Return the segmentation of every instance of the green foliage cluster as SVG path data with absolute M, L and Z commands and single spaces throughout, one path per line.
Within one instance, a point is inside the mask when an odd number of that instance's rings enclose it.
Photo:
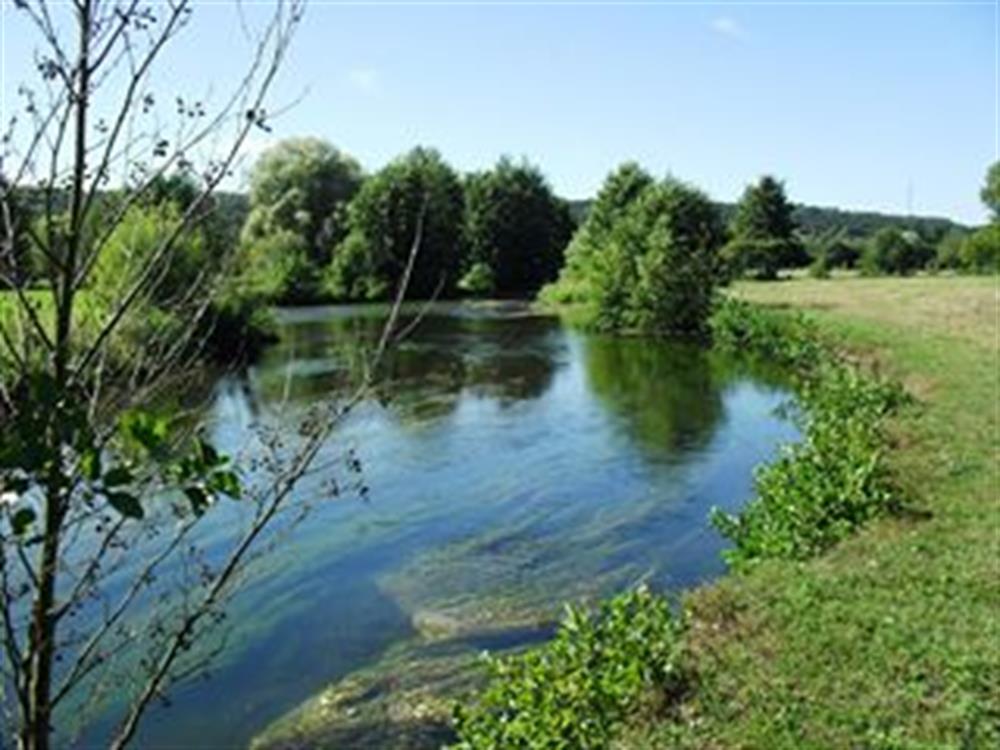
M 8 516 L 10 531 L 31 547 L 42 541 L 36 530 L 38 489 L 47 494 L 60 489 L 61 475 L 53 470 L 52 436 L 57 433 L 81 470 L 81 482 L 76 488 L 92 507 L 102 502 L 119 515 L 133 519 L 142 519 L 147 511 L 139 501 L 151 484 L 179 491 L 186 499 L 190 513 L 201 514 L 220 497 L 241 498 L 241 485 L 228 457 L 218 453 L 212 445 L 199 436 L 177 443 L 174 426 L 167 417 L 147 411 L 128 411 L 119 417 L 110 438 L 97 435 L 91 420 L 86 399 L 63 399 L 50 375 L 40 372 L 19 382 L 19 399 L 35 408 L 19 410 L 7 422 L 0 438 L 0 488 L 17 496 L 16 504 Z
M 567 202 L 556 197 L 540 170 L 526 162 L 516 163 L 504 157 L 492 170 L 470 175 L 465 183 L 466 223 L 469 272 L 473 276 L 459 285 L 469 290 L 504 295 L 528 292 L 533 294 L 544 284 L 554 280 L 563 262 L 563 253 L 575 227 Z M 484 291 L 487 279 L 492 282 Z
M 438 293 L 450 293 L 456 284 L 463 259 L 464 194 L 460 178 L 435 149 L 417 148 L 394 161 L 366 180 L 348 207 L 345 239 L 333 251 L 333 258 L 326 275 L 325 289 L 335 299 L 377 300 L 389 297 L 404 274 L 420 230 L 419 243 L 408 286 L 408 296 L 427 299 Z
M 459 290 L 476 297 L 486 297 L 492 294 L 496 288 L 496 283 L 491 265 L 486 262 L 481 261 L 473 264 L 465 273 L 457 284 Z
M 723 240 L 723 229 L 716 209 L 703 193 L 671 178 L 655 183 L 634 164 L 625 164 L 609 176 L 590 215 L 569 249 L 566 268 L 557 283 L 542 291 L 543 300 L 556 303 L 575 302 L 582 304 L 582 322 L 595 329 L 697 337 L 704 335 L 720 270 L 717 252 Z
M 891 227 L 885 227 L 877 232 L 871 239 L 866 248 L 862 260 L 862 271 L 869 275 L 884 274 L 909 275 L 927 266 L 936 257 L 935 249 L 917 232 Z
M 626 162 L 608 175 L 596 199 L 589 207 L 585 214 L 585 219 L 573 237 L 566 251 L 564 264 L 556 283 L 549 285 L 542 290 L 541 299 L 552 304 L 584 304 L 590 302 L 596 294 L 598 279 L 597 258 L 609 243 L 612 231 L 628 209 L 646 189 L 655 185 L 655 180 L 635 162 Z
M 789 320 L 740 302 L 729 301 L 722 305 L 712 320 L 716 345 L 783 363 L 799 375 L 798 392 L 804 420 L 804 441 L 788 448 L 778 460 L 759 469 L 755 479 L 756 497 L 736 516 L 715 510 L 711 520 L 736 545 L 724 554 L 730 563 L 739 566 L 763 558 L 805 559 L 823 551 L 871 519 L 897 508 L 900 500 L 886 461 L 888 442 L 884 419 L 906 400 L 899 385 L 861 374 L 818 341 L 813 328 L 801 318 Z
M 166 340 L 182 337 L 191 320 L 182 320 L 173 310 L 184 309 L 195 310 L 205 303 L 205 313 L 197 316 L 198 335 L 192 337 L 192 347 L 204 344 L 201 353 L 220 360 L 232 360 L 250 353 L 270 336 L 271 320 L 260 302 L 272 298 L 273 290 L 247 284 L 247 278 L 258 278 L 263 284 L 275 283 L 286 276 L 277 272 L 250 276 L 223 274 L 222 262 L 228 253 L 219 244 L 228 241 L 222 228 L 211 217 L 211 212 L 178 235 L 171 248 L 153 263 L 164 241 L 182 226 L 183 216 L 198 195 L 198 186 L 183 175 L 159 180 L 142 202 L 129 208 L 114 229 L 88 275 L 88 319 L 95 321 L 108 314 L 137 282 L 141 273 L 155 278 L 148 295 L 136 301 L 112 342 L 113 356 L 125 360 L 152 338 Z M 207 301 L 201 298 L 206 293 L 212 297 Z M 297 257 L 283 253 L 282 258 Z M 249 259 L 257 264 L 257 255 Z
M 992 222 L 1000 222 L 1000 160 L 990 166 L 987 172 L 984 184 L 980 192 L 981 200 L 991 213 Z
M 489 658 L 492 681 L 474 704 L 455 707 L 455 724 L 460 741 L 454 747 L 463 750 L 494 748 L 553 748 L 581 750 L 607 747 L 616 729 L 632 714 L 684 689 L 685 679 L 680 663 L 681 629 L 664 599 L 641 587 L 605 602 L 595 614 L 570 606 L 555 638 L 545 646 L 506 658 Z
M 983 227 L 968 235 L 964 240 L 959 250 L 959 268 L 971 273 L 984 274 L 993 274 L 1000 273 L 1000 223 L 996 220 L 987 226 Z
M 137 281 L 139 276 L 153 260 L 165 238 L 178 230 L 181 224 L 182 207 L 165 195 L 161 202 L 130 208 L 116 227 L 91 272 L 89 283 L 91 291 L 99 300 L 110 305 L 123 296 Z M 211 260 L 203 230 L 196 226 L 193 230 L 182 233 L 170 251 L 151 270 L 159 279 L 152 289 L 153 298 L 148 301 L 153 304 L 166 302 L 169 298 L 182 295 L 190 290 L 199 274 L 208 270 Z
M 354 160 L 317 139 L 290 139 L 267 151 L 254 168 L 249 210 L 241 240 L 243 264 L 237 285 L 272 302 L 296 304 L 325 300 L 383 300 L 393 295 L 407 268 L 420 226 L 420 239 L 408 287 L 409 297 L 452 296 L 458 291 L 475 295 L 532 293 L 556 276 L 574 225 L 567 203 L 557 198 L 537 167 L 503 158 L 494 169 L 460 178 L 435 149 L 417 147 L 366 178 Z
M 808 259 L 801 241 L 797 238 L 792 204 L 787 200 L 783 183 L 770 176 L 764 176 L 755 184 L 747 187 L 736 209 L 730 228 L 732 239 L 721 252 L 731 276 L 747 275 L 761 279 L 774 279 L 779 269 L 804 265 Z
M 840 227 L 805 237 L 804 244 L 806 253 L 811 260 L 809 268 L 810 275 L 819 278 L 827 278 L 833 269 L 854 269 L 862 256 L 863 246 L 860 242 L 849 238 L 846 228 Z
M 792 218 L 803 238 L 843 230 L 848 239 L 855 242 L 863 240 L 885 226 L 907 226 L 930 238 L 940 237 L 949 232 L 964 229 L 962 225 L 947 218 L 919 216 L 908 216 L 867 211 L 848 210 L 795 203 L 792 210 Z M 570 201 L 570 208 L 576 223 L 581 224 L 585 220 L 593 204 L 590 200 Z M 728 225 L 736 214 L 737 203 L 716 202 L 724 221 Z
M 329 262 L 331 247 L 346 235 L 346 206 L 362 184 L 362 172 L 359 163 L 323 140 L 312 138 L 292 138 L 280 142 L 262 154 L 252 171 L 248 214 L 241 234 L 241 245 L 246 261 L 241 273 L 241 283 L 273 301 L 288 303 L 308 301 L 319 295 L 320 270 Z

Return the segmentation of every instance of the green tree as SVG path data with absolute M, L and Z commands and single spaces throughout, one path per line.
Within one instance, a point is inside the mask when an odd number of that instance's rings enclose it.
M 731 228 L 732 240 L 723 252 L 731 271 L 738 275 L 749 273 L 759 278 L 775 278 L 780 267 L 803 265 L 809 259 L 796 235 L 796 224 L 793 218 L 793 205 L 787 200 L 783 183 L 770 176 L 764 176 L 755 184 L 747 187 L 736 209 Z
M 544 289 L 542 295 L 543 299 L 556 303 L 583 303 L 593 298 L 595 259 L 606 247 L 613 228 L 627 210 L 647 188 L 655 184 L 654 179 L 635 162 L 626 162 L 611 172 L 605 180 L 583 223 L 574 235 L 565 255 L 565 263 L 557 281 Z
M 490 272 L 493 287 L 488 291 L 506 295 L 536 292 L 543 284 L 554 280 L 562 264 L 564 249 L 572 234 L 573 224 L 567 203 L 555 196 L 539 169 L 525 162 L 517 164 L 504 156 L 492 170 L 469 176 L 466 182 L 466 223 L 469 271 L 474 272 L 465 287 L 474 282 L 481 288 L 484 284 L 484 265 Z
M 362 183 L 361 168 L 355 160 L 319 138 L 289 138 L 265 151 L 254 166 L 250 181 L 250 209 L 242 235 L 243 250 L 254 260 L 253 268 L 295 268 L 296 273 L 273 285 L 286 291 L 280 301 L 306 301 L 315 297 L 318 274 L 330 261 L 330 249 L 345 235 L 345 208 Z M 305 249 L 305 258 L 286 259 L 261 257 L 268 251 L 279 251 L 290 246 Z M 247 279 L 250 286 L 260 286 L 259 279 Z
M 346 238 L 335 248 L 326 279 L 326 289 L 337 299 L 383 299 L 389 297 L 402 279 L 414 248 L 416 254 L 407 290 L 410 298 L 429 298 L 438 293 L 447 295 L 453 291 L 458 280 L 463 251 L 464 196 L 461 183 L 457 175 L 435 149 L 417 148 L 392 162 L 366 181 L 348 207 Z
M 994 221 L 988 225 L 979 229 L 967 237 L 961 248 L 961 264 L 963 268 L 974 273 L 993 274 L 1000 272 L 1000 223 Z
M 201 187 L 193 175 L 186 171 L 178 170 L 168 175 L 157 175 L 150 183 L 148 190 L 142 200 L 143 205 L 156 206 L 167 203 L 173 204 L 180 212 L 187 210 L 198 198 L 201 192 Z
M 981 190 L 980 195 L 983 202 L 990 211 L 993 221 L 1000 221 L 1000 160 L 991 165 L 988 170 L 986 176 L 985 183 Z
M 0 319 L 0 607 L 5 745 L 37 750 L 73 743 L 74 729 L 92 728 L 101 735 L 88 743 L 119 750 L 134 740 L 146 711 L 182 681 L 199 675 L 225 639 L 210 637 L 227 600 L 291 493 L 317 448 L 318 431 L 335 422 L 338 405 L 313 416 L 296 441 L 312 445 L 277 463 L 302 470 L 273 469 L 273 483 L 256 471 L 242 474 L 197 431 L 189 413 L 171 419 L 163 413 L 182 381 L 189 379 L 205 339 L 203 325 L 222 263 L 197 262 L 199 228 L 193 218 L 234 167 L 234 159 L 252 131 L 268 127 L 265 101 L 303 12 L 300 0 L 275 0 L 274 9 L 246 21 L 254 57 L 218 106 L 182 97 L 159 98 L 160 64 L 173 41 L 192 22 L 192 1 L 153 4 L 120 0 L 78 0 L 71 4 L 38 1 L 13 3 L 12 16 L 38 62 L 16 86 L 24 95 L 17 118 L 27 129 L 0 145 L 6 178 L 0 185 L 0 217 L 13 216 L 22 197 L 31 200 L 31 244 L 47 286 L 31 290 L 26 279 L 13 278 Z M 199 190 L 184 210 L 156 195 L 158 178 L 182 166 L 199 175 Z M 246 505 L 230 534 L 212 536 L 211 549 L 197 526 L 217 502 Z M 143 323 L 153 309 L 181 323 L 174 329 L 144 327 L 141 344 L 118 358 L 110 347 L 129 326 Z M 233 138 L 213 155 L 208 146 L 228 134 Z M 6 217 L 4 241 L 15 236 Z
M 134 206 L 127 211 L 111 232 L 104 250 L 97 259 L 89 277 L 91 289 L 104 304 L 110 305 L 126 293 L 137 281 L 140 273 L 155 273 L 159 282 L 150 289 L 147 301 L 153 304 L 165 303 L 176 297 L 181 298 L 199 285 L 198 275 L 210 272 L 203 233 L 196 227 L 183 233 L 167 253 L 157 254 L 161 238 L 179 230 L 182 213 L 171 200 L 146 207 Z
M 863 270 L 868 274 L 884 274 L 909 275 L 926 266 L 935 257 L 935 249 L 916 232 L 911 230 L 904 230 L 897 227 L 884 227 L 874 234 L 868 244 L 863 259 Z
M 959 270 L 963 264 L 963 247 L 967 240 L 967 233 L 957 230 L 952 230 L 943 235 L 937 244 L 933 263 L 936 270 Z
M 701 192 L 673 179 L 648 186 L 625 208 L 608 233 L 606 246 L 592 257 L 592 271 L 588 275 L 592 296 L 587 301 L 586 321 L 597 328 L 607 330 L 631 330 L 679 336 L 701 336 L 705 333 L 718 273 L 717 251 L 725 236 L 716 206 Z

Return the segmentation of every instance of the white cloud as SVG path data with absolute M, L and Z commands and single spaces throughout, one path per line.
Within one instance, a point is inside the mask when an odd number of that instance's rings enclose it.
M 348 73 L 348 81 L 351 86 L 357 90 L 365 94 L 372 94 L 377 93 L 379 89 L 380 79 L 377 71 L 371 68 L 353 68 Z
M 736 39 L 745 40 L 748 36 L 747 32 L 741 24 L 731 17 L 725 16 L 721 16 L 712 20 L 710 25 L 713 31 L 721 35 Z

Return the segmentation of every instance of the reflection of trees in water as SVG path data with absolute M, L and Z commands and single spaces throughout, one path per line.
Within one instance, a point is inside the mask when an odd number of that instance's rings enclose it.
M 590 389 L 623 423 L 641 447 L 661 457 L 671 453 L 694 451 L 708 445 L 724 415 L 721 381 L 728 373 L 696 346 L 652 341 L 644 339 L 602 337 L 583 338 L 583 358 Z
M 403 423 L 443 418 L 455 410 L 464 393 L 495 399 L 503 406 L 541 396 L 551 384 L 557 362 L 559 339 L 551 335 L 558 325 L 554 320 L 534 317 L 506 318 L 465 317 L 454 315 L 429 315 L 385 355 L 380 374 L 379 400 Z M 302 402 L 344 393 L 359 383 L 382 334 L 384 318 L 376 315 L 339 316 L 287 326 L 282 332 L 282 342 L 266 352 L 251 374 L 257 398 L 263 402 Z M 405 331 L 413 318 L 401 318 L 397 330 Z

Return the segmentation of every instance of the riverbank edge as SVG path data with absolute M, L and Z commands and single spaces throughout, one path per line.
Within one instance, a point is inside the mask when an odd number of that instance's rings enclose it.
M 725 553 L 732 577 L 749 572 L 763 561 L 795 562 L 817 557 L 877 517 L 900 511 L 904 506 L 886 460 L 891 441 L 884 423 L 908 401 L 901 386 L 845 356 L 835 341 L 827 341 L 804 316 L 763 308 L 725 297 L 718 302 L 711 321 L 713 348 L 753 360 L 764 360 L 788 370 L 797 399 L 797 408 L 803 429 L 803 438 L 755 471 L 755 497 L 735 516 L 714 512 L 711 520 L 735 545 Z M 457 714 L 460 748 L 569 745 L 595 748 L 606 747 L 621 725 L 660 721 L 683 731 L 686 705 L 698 700 L 700 665 L 689 640 L 699 627 L 685 607 L 678 625 L 664 634 L 663 647 L 681 656 L 666 670 L 649 670 L 650 677 L 625 694 L 620 684 L 609 690 L 607 675 L 642 664 L 613 664 L 621 650 L 621 641 L 630 641 L 627 624 L 607 629 L 596 616 L 592 632 L 609 634 L 609 643 L 579 643 L 591 652 L 586 680 L 573 669 L 564 678 L 553 666 L 580 630 L 578 624 L 567 622 L 557 635 L 555 647 L 540 646 L 530 657 L 544 669 L 524 667 L 526 657 L 516 656 L 492 664 L 493 682 Z M 608 706 L 613 717 L 594 716 Z
M 804 388 L 811 388 L 819 363 L 835 361 L 841 366 L 856 369 L 855 364 L 843 362 L 830 342 L 822 341 L 816 331 L 808 326 L 800 317 L 784 312 L 772 313 L 754 309 L 744 307 L 738 316 L 729 315 L 725 324 L 716 324 L 716 346 L 752 359 L 757 358 L 778 361 L 792 372 L 797 382 L 797 391 L 801 394 Z M 254 748 L 272 748 L 294 746 L 324 747 L 322 736 L 332 729 L 323 725 L 337 720 L 330 710 L 340 685 L 340 693 L 357 694 L 356 690 L 342 690 L 353 680 L 351 676 L 342 681 L 338 681 L 293 711 L 279 718 L 258 735 L 253 744 Z M 439 728 L 446 717 L 443 713 L 448 701 L 434 701 L 435 707 L 426 718 Z M 468 697 L 476 695 L 477 680 L 463 680 Z M 879 420 L 891 410 L 888 401 L 892 396 L 886 391 L 887 404 L 873 413 Z M 742 317 L 755 323 L 738 332 L 732 323 Z M 697 664 L 685 664 L 685 674 L 698 675 Z M 881 470 L 883 444 L 878 444 L 875 458 Z M 417 714 L 428 714 L 427 694 L 422 694 L 423 705 Z M 348 719 L 358 714 L 358 706 L 352 699 Z M 684 637 L 692 630 L 692 624 L 684 616 Z M 885 436 L 880 424 L 875 433 L 880 440 Z M 677 691 L 674 685 L 671 693 L 688 695 L 689 691 Z M 821 408 L 822 401 L 812 400 L 813 408 Z M 740 303 L 726 302 L 723 310 Z M 682 644 L 683 650 L 690 654 L 693 650 Z M 690 686 L 695 687 L 697 678 L 693 676 Z M 324 721 L 318 715 L 320 711 L 327 715 Z M 649 705 L 644 699 L 638 703 Z M 671 708 L 672 715 L 679 715 Z
M 746 574 L 734 572 L 683 596 L 689 653 L 698 666 L 697 683 L 671 718 L 642 717 L 619 736 L 614 748 L 869 748 L 876 750 L 996 747 L 1000 742 L 1000 621 L 995 617 L 1000 605 L 1000 470 L 1000 353 L 997 324 L 1000 301 L 996 280 L 960 277 L 945 279 L 804 280 L 740 284 L 731 294 L 780 315 L 804 315 L 820 335 L 858 367 L 904 384 L 914 401 L 888 420 L 889 465 L 908 502 L 903 512 L 888 515 L 810 561 L 765 561 Z

